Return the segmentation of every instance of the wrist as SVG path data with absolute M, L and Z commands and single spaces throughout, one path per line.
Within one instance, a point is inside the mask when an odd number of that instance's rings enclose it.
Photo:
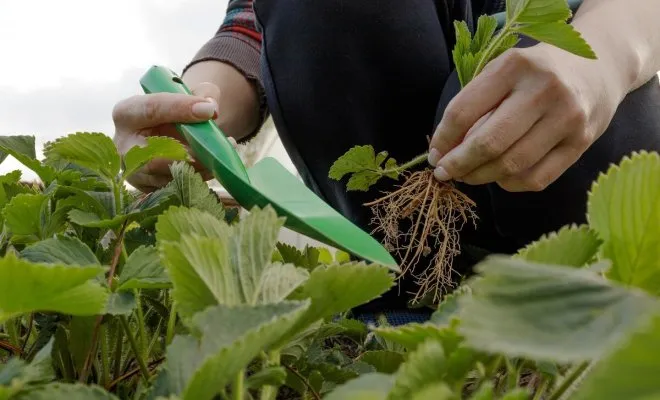
M 255 84 L 249 80 L 237 69 L 230 64 L 214 60 L 200 61 L 192 65 L 182 74 L 182 79 L 191 90 L 203 83 L 211 83 L 219 88 L 220 96 L 217 100 L 219 112 L 217 123 L 227 135 L 239 140 L 255 131 L 260 121 L 260 106 L 258 92 Z

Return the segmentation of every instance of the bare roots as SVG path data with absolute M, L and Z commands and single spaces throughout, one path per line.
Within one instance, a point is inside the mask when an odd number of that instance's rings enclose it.
M 444 290 L 453 286 L 452 277 L 454 256 L 460 253 L 459 233 L 463 226 L 469 219 L 476 223 L 477 216 L 473 209 L 475 203 L 450 183 L 441 183 L 434 179 L 432 170 L 427 169 L 407 174 L 405 182 L 394 191 L 372 202 L 365 204 L 370 207 L 374 216 L 372 221 L 376 227 L 373 232 L 384 234 L 384 246 L 391 252 L 396 253 L 402 260 L 402 276 L 411 275 L 416 279 L 420 288 L 414 300 L 433 294 L 433 302 L 438 301 Z M 429 266 L 423 265 L 416 268 L 422 256 L 426 257 L 436 251 Z M 400 231 L 400 222 L 408 218 L 411 227 Z

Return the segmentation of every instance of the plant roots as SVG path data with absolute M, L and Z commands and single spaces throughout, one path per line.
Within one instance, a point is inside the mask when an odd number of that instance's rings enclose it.
M 373 214 L 372 223 L 377 227 L 371 232 L 384 234 L 383 244 L 386 248 L 400 257 L 402 273 L 399 278 L 410 275 L 416 279 L 419 289 L 415 296 L 415 301 L 433 295 L 433 302 L 437 302 L 445 290 L 454 286 L 452 275 L 454 271 L 452 267 L 454 257 L 460 253 L 459 232 L 469 219 L 476 225 L 477 216 L 474 210 L 475 203 L 451 183 L 439 182 L 434 178 L 432 169 L 425 169 L 420 171 L 403 173 L 406 181 L 395 190 L 365 205 L 370 207 Z M 436 251 L 429 265 L 418 265 L 422 257 L 428 257 L 432 251 Z M 410 227 L 401 229 L 400 223 L 405 220 L 410 221 Z

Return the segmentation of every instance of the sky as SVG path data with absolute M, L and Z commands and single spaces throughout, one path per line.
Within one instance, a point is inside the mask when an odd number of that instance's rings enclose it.
M 138 79 L 153 64 L 164 65 L 179 73 L 196 52 L 215 32 L 222 21 L 226 11 L 227 0 L 16 0 L 2 2 L 0 9 L 0 102 L 0 135 L 12 135 L 23 134 L 36 136 L 39 155 L 44 142 L 78 131 L 94 131 L 114 135 L 111 112 L 115 103 L 125 97 L 142 93 Z M 11 158 L 0 165 L 0 174 L 16 169 L 22 169 L 24 178 L 33 179 L 35 175 L 22 168 Z

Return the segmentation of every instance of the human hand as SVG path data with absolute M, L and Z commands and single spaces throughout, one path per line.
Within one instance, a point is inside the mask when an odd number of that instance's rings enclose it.
M 612 79 L 606 67 L 595 62 L 583 59 L 545 44 L 540 44 L 524 49 L 511 49 L 493 61 L 472 81 L 461 90 L 449 104 L 430 144 L 429 163 L 434 166 L 436 179 L 443 181 L 452 179 L 474 185 L 495 182 L 506 191 L 541 191 L 553 182 L 575 162 L 607 128 L 627 90 L 622 83 Z
M 205 121 L 218 118 L 218 100 L 220 96 L 220 92 L 216 85 L 208 83 L 202 83 L 191 89 L 193 95 L 166 93 L 158 93 L 133 96 L 122 100 L 115 105 L 112 115 L 115 127 L 114 141 L 122 157 L 131 147 L 145 142 L 144 138 L 148 136 L 168 136 L 184 142 L 173 123 L 192 123 Z M 155 159 L 127 178 L 128 182 L 137 189 L 143 192 L 150 192 L 164 186 L 171 181 L 172 177 L 169 167 L 173 160 L 161 159 Z M 212 174 L 197 161 L 193 159 L 191 165 L 207 180 L 212 178 Z M 237 146 L 234 138 L 229 138 L 233 145 Z

